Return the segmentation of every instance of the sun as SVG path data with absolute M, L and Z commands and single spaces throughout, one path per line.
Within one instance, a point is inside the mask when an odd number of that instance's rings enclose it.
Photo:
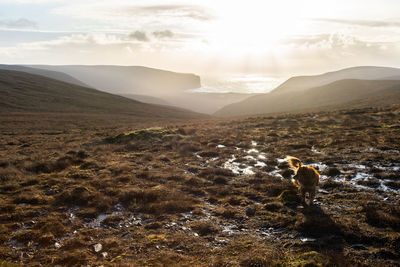
M 261 52 L 269 49 L 273 49 L 276 44 L 286 36 L 299 31 L 301 26 L 299 16 L 292 8 L 288 9 L 285 3 L 265 1 L 252 1 L 248 2 L 236 1 L 231 1 L 229 5 L 221 6 L 214 6 L 217 12 L 216 20 L 210 24 L 207 30 L 210 39 L 213 44 L 226 52 L 231 51 L 238 53 Z

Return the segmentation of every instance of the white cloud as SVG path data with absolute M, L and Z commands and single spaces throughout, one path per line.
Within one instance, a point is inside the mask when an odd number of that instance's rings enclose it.
M 65 16 L 71 18 L 91 21 L 95 22 L 98 31 L 111 28 L 129 32 L 134 24 L 136 29 L 145 29 L 151 31 L 160 31 L 166 28 L 180 31 L 191 32 L 200 30 L 203 25 L 214 19 L 211 10 L 203 6 L 190 4 L 161 4 L 161 1 L 145 1 L 147 2 L 117 0 L 117 1 L 101 1 L 78 2 L 72 2 L 56 8 L 51 11 L 53 14 Z
M 376 28 L 383 27 L 400 27 L 400 21 L 398 20 L 370 20 L 350 19 L 345 19 L 321 18 L 317 18 L 315 19 L 311 19 L 314 21 L 321 22 L 334 23 L 348 25 L 352 26 L 373 27 L 378 27 Z
M 0 3 L 14 3 L 31 4 L 35 4 L 50 3 L 63 2 L 67 2 L 67 0 L 0 0 Z

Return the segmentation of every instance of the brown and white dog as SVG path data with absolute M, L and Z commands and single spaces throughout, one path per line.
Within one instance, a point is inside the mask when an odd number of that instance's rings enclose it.
M 302 203 L 306 205 L 305 198 L 307 192 L 309 195 L 309 205 L 312 205 L 316 192 L 316 187 L 319 182 L 319 173 L 312 167 L 303 165 L 301 161 L 297 157 L 287 156 L 287 158 L 290 168 L 294 171 L 295 175 L 293 177 L 291 181 L 299 190 L 302 196 Z

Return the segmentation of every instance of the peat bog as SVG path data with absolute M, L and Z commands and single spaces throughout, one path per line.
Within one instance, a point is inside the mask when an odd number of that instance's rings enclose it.
M 212 266 L 396 266 L 400 257 L 400 210 L 399 206 L 400 174 L 400 106 L 392 107 L 262 116 L 245 118 L 149 123 L 125 117 L 100 115 L 82 116 L 67 114 L 59 115 L 1 114 L 0 167 L 0 265 L 54 265 L 127 266 L 131 265 Z M 296 189 L 289 183 L 292 173 L 284 159 L 286 155 L 297 156 L 304 163 L 315 167 L 322 175 L 314 206 L 302 207 Z

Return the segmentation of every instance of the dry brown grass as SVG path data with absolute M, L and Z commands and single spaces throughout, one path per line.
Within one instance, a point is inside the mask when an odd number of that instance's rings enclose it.
M 399 172 L 392 168 L 400 164 L 400 156 L 393 149 L 399 146 L 398 120 L 390 114 L 400 115 L 399 108 L 366 111 L 351 115 L 346 112 L 290 114 L 276 116 L 176 123 L 157 122 L 152 125 L 126 117 L 59 115 L 0 115 L 2 137 L 0 155 L 0 260 L 26 265 L 61 265 L 148 266 L 152 264 L 160 266 L 360 266 L 396 266 L 400 254 L 399 199 L 395 192 L 381 191 L 380 182 L 397 191 L 397 179 Z M 330 177 L 321 183 L 314 207 L 301 207 L 297 191 L 286 178 L 292 175 L 285 162 L 277 162 L 287 154 L 293 154 L 303 159 L 306 164 L 320 162 L 332 167 L 320 172 Z M 233 156 L 240 167 L 252 166 L 254 174 L 234 173 L 222 165 Z M 131 132 L 144 133 L 141 138 L 124 142 L 104 143 L 104 139 Z M 349 184 L 358 172 L 367 172 L 374 178 L 361 184 L 368 189 L 361 189 Z M 250 147 L 258 149 L 266 159 L 245 158 Z M 160 126 L 162 135 L 145 134 L 151 126 Z M 366 169 L 356 169 L 350 164 L 364 164 Z M 93 245 L 102 244 L 102 250 L 95 253 Z M 311 145 L 322 152 L 317 154 L 311 150 Z M 334 181 L 338 177 L 343 177 L 345 182 Z M 376 144 L 373 151 L 369 152 L 372 144 Z M 259 160 L 267 166 L 258 166 Z

